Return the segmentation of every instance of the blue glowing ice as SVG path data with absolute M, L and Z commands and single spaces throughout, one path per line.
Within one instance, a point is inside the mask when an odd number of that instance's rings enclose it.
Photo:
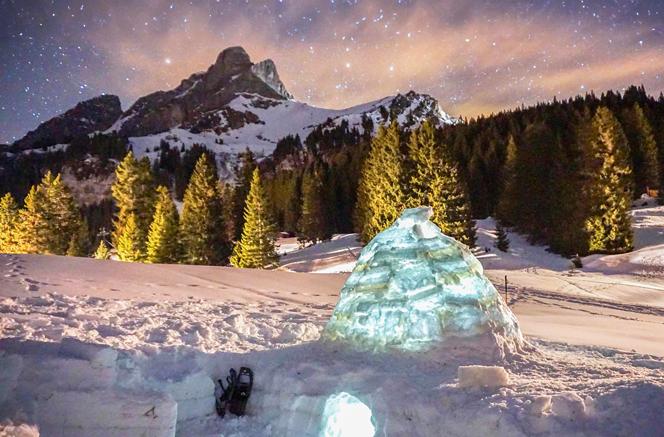
M 380 233 L 362 250 L 355 268 L 342 289 L 339 301 L 323 334 L 323 339 L 343 341 L 374 350 L 398 349 L 409 351 L 424 351 L 446 345 L 452 338 L 458 346 L 458 340 L 468 341 L 473 337 L 491 338 L 501 344 L 521 344 L 522 336 L 517 321 L 492 284 L 484 275 L 482 266 L 466 246 L 445 235 L 429 219 L 432 213 L 429 207 L 405 209 L 401 216 L 391 227 Z
M 368 406 L 363 403 L 357 398 L 345 392 L 342 392 L 329 397 L 325 404 L 321 426 L 320 437 L 373 437 L 376 431 L 372 419 L 372 412 Z

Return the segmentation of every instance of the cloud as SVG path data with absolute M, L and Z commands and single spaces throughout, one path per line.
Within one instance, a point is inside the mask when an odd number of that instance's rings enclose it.
M 206 4 L 176 6 L 175 11 L 169 11 L 168 3 L 161 0 L 151 0 L 136 4 L 114 7 L 107 24 L 91 36 L 91 41 L 105 56 L 109 73 L 95 79 L 130 100 L 159 89 L 171 88 L 194 72 L 206 69 L 224 47 L 243 45 L 255 61 L 269 57 L 275 60 L 283 81 L 296 98 L 322 106 L 337 107 L 349 106 L 411 89 L 434 94 L 448 112 L 469 116 L 490 112 L 557 96 L 568 97 L 590 89 L 620 88 L 633 83 L 645 83 L 653 93 L 662 89 L 664 63 L 661 36 L 654 35 L 650 44 L 639 43 L 649 31 L 649 25 L 642 23 L 613 26 L 613 21 L 582 20 L 547 9 L 518 13 L 505 2 L 483 3 L 481 8 L 476 7 L 478 2 L 411 2 L 407 7 L 389 3 L 377 8 L 375 2 L 362 2 L 355 6 L 332 7 L 326 2 L 314 7 L 308 1 L 277 4 L 262 2 L 234 3 L 220 12 Z

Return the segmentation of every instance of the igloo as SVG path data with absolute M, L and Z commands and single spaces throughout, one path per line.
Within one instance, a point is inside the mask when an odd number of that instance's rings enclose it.
M 382 351 L 393 349 L 415 352 L 434 350 L 464 352 L 503 357 L 508 353 L 518 350 L 524 342 L 517 320 L 489 280 L 484 276 L 482 265 L 466 246 L 447 236 L 430 220 L 433 210 L 427 206 L 405 210 L 392 226 L 380 233 L 362 250 L 356 266 L 341 291 L 340 298 L 322 336 L 323 340 L 345 342 L 363 349 Z

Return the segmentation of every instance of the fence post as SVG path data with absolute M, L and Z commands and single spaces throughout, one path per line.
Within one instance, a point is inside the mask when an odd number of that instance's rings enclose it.
M 504 276 L 505 286 L 505 301 L 508 306 L 509 306 L 508 295 L 508 284 L 507 275 Z

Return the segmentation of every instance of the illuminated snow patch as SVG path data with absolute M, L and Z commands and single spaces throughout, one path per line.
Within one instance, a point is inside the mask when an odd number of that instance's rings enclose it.
M 428 207 L 405 209 L 401 216 L 391 227 L 380 233 L 362 250 L 356 266 L 344 286 L 334 312 L 323 333 L 323 339 L 344 341 L 374 350 L 398 349 L 408 351 L 427 351 L 451 339 L 485 338 L 502 348 L 506 344 L 521 344 L 522 336 L 517 321 L 492 284 L 484 275 L 482 266 L 466 246 L 443 234 L 438 227 L 429 220 L 433 211 Z
M 373 437 L 376 431 L 372 419 L 372 413 L 369 407 L 353 396 L 345 392 L 330 396 L 326 401 L 324 409 L 320 437 Z

